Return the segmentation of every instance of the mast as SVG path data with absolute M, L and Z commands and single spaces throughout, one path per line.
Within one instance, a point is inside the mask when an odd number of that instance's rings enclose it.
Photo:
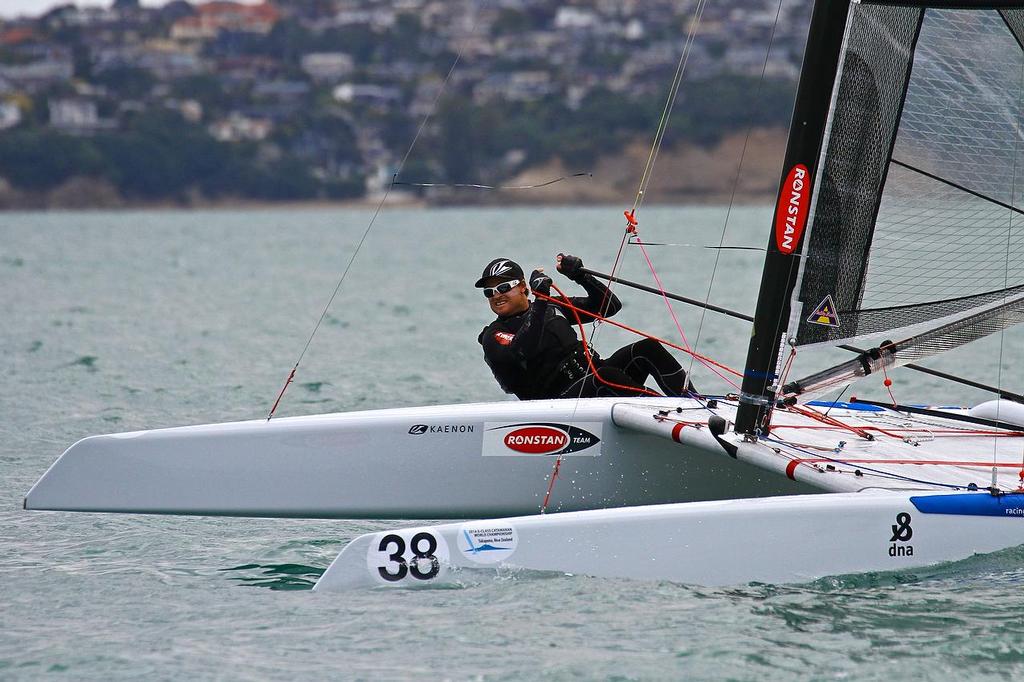
M 745 368 L 735 426 L 736 432 L 753 436 L 767 425 L 773 407 L 778 359 L 790 317 L 790 298 L 797 278 L 804 231 L 824 135 L 843 42 L 850 0 L 815 0 L 790 130 L 773 225 L 770 234 Z

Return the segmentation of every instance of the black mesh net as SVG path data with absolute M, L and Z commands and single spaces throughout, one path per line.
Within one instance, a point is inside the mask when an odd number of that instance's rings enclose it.
M 1024 322 L 1024 298 L 1013 298 L 1007 302 L 919 334 L 895 344 L 896 366 L 901 365 L 918 360 L 954 347 L 962 345 L 1017 324 Z
M 799 312 L 790 331 L 799 345 L 830 343 L 882 334 L 890 338 L 911 338 L 922 329 L 969 319 L 957 332 L 927 339 L 930 352 L 947 349 L 995 330 L 1018 317 L 1016 299 L 1024 290 L 1024 217 L 1019 209 L 1024 185 L 1024 145 L 1020 136 L 1024 55 L 1018 36 L 1024 36 L 1024 10 L 944 10 L 853 4 L 820 170 L 809 233 L 793 310 Z M 988 324 L 986 315 L 1000 318 Z

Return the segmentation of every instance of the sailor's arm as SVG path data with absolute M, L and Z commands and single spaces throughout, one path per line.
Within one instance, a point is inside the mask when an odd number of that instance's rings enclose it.
M 611 317 L 621 309 L 622 305 L 618 298 L 611 292 L 607 286 L 592 276 L 583 272 L 583 263 L 581 258 L 570 255 L 558 254 L 556 261 L 558 270 L 585 289 L 588 295 L 587 297 L 574 297 L 570 299 L 574 306 L 598 314 L 604 317 Z

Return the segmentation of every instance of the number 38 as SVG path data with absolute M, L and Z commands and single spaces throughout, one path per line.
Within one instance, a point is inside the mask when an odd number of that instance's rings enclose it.
M 388 565 L 376 567 L 379 574 L 385 581 L 396 582 L 403 580 L 407 575 L 419 580 L 430 580 L 439 574 L 440 562 L 435 554 L 438 547 L 437 539 L 430 533 L 424 531 L 413 536 L 409 542 L 409 547 L 413 553 L 412 559 L 407 561 L 405 557 L 406 547 L 405 539 L 396 534 L 387 534 L 382 537 L 377 548 L 379 552 L 388 553 Z

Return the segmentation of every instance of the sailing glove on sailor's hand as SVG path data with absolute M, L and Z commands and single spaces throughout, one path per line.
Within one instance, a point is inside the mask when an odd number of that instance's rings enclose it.
M 584 276 L 583 270 L 583 262 L 581 258 L 571 255 L 563 254 L 559 253 L 556 259 L 557 268 L 561 273 L 565 275 L 570 279 L 576 281 Z
M 530 276 L 530 286 L 533 291 L 545 295 L 550 295 L 550 289 L 552 282 L 551 278 L 538 269 L 535 269 Z

